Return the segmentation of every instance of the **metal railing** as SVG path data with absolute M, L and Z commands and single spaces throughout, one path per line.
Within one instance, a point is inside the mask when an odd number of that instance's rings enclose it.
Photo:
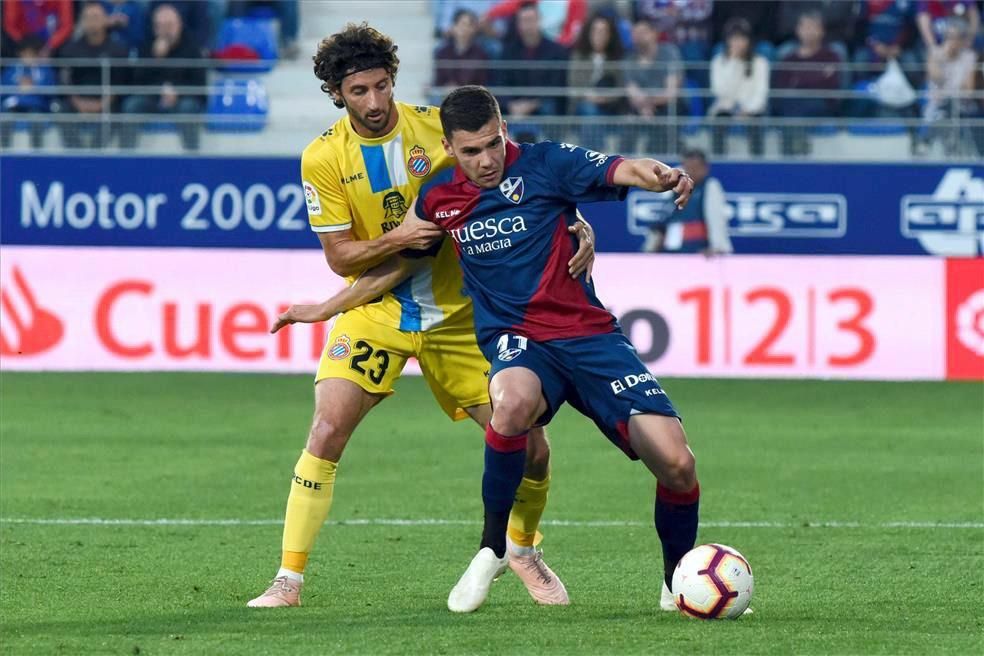
M 932 121 L 920 117 L 914 109 L 894 115 L 878 117 L 825 116 L 821 117 L 774 116 L 725 118 L 694 114 L 687 105 L 695 98 L 707 104 L 714 96 L 709 88 L 680 88 L 677 102 L 668 103 L 665 116 L 647 120 L 625 113 L 608 116 L 559 115 L 509 118 L 515 133 L 522 129 L 538 137 L 560 138 L 597 146 L 607 145 L 629 153 L 675 154 L 686 144 L 723 138 L 730 141 L 751 133 L 762 136 L 765 143 L 780 141 L 779 148 L 768 147 L 768 152 L 786 156 L 796 154 L 787 150 L 783 141 L 791 134 L 799 140 L 804 133 L 808 140 L 840 134 L 891 135 L 915 142 L 941 140 L 957 146 L 944 148 L 942 156 L 984 154 L 984 90 L 950 94 L 947 115 Z M 100 98 L 102 110 L 98 113 L 48 113 L 0 112 L 0 127 L 5 133 L 5 149 L 9 147 L 12 131 L 45 132 L 54 125 L 64 133 L 99 130 L 98 150 L 111 149 L 114 137 L 125 126 L 165 123 L 174 126 L 200 126 L 206 118 L 202 113 L 120 113 L 120 97 L 159 95 L 160 85 L 132 84 L 134 72 L 145 68 L 198 67 L 207 70 L 207 85 L 173 87 L 174 93 L 205 98 L 213 89 L 216 70 L 232 76 L 256 76 L 246 70 L 269 65 L 257 61 L 167 60 L 99 59 L 56 59 L 48 63 L 59 68 L 100 68 L 100 85 L 65 84 L 32 88 L 29 93 L 59 99 L 74 95 Z M 253 152 L 267 154 L 272 150 L 293 155 L 315 134 L 323 130 L 332 120 L 330 106 L 326 101 L 324 112 L 271 116 L 268 128 L 279 136 L 289 132 L 298 132 L 298 139 L 270 139 L 261 132 L 252 138 Z M 500 97 L 555 98 L 562 103 L 588 94 L 613 98 L 625 97 L 625 89 L 499 86 L 494 81 L 490 88 Z M 843 104 L 874 100 L 868 90 L 852 88 L 815 90 L 770 89 L 770 103 L 790 99 L 821 99 Z M 465 68 L 481 65 L 493 72 L 510 68 L 568 70 L 570 61 L 544 62 L 485 61 L 481 62 L 441 62 L 442 67 Z M 877 65 L 845 64 L 839 73 L 880 71 Z M 256 117 L 223 116 L 227 125 L 255 126 Z M 672 69 L 708 70 L 709 62 L 686 62 Z M 915 108 L 929 101 L 933 95 L 926 88 L 918 88 Z M 23 92 L 17 85 L 0 85 L 0 97 Z M 813 67 L 775 63 L 772 70 L 805 70 Z M 904 66 L 914 78 L 922 74 L 923 66 Z M 428 91 L 437 97 L 451 89 L 435 87 Z M 44 150 L 56 150 L 54 142 L 46 137 Z M 247 93 L 233 89 L 226 92 Z

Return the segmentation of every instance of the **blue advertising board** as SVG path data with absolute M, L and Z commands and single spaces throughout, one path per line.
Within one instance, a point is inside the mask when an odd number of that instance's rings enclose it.
M 318 241 L 308 228 L 298 160 L 290 158 L 221 158 L 0 156 L 0 243 L 11 244 L 265 248 L 317 248 Z M 726 189 L 730 231 L 736 252 L 753 254 L 980 255 L 984 246 L 984 165 L 960 164 L 719 163 L 711 170 Z M 650 227 L 666 216 L 667 200 L 658 194 L 633 191 L 624 202 L 598 203 L 581 209 L 595 227 L 600 251 L 630 252 L 639 250 Z

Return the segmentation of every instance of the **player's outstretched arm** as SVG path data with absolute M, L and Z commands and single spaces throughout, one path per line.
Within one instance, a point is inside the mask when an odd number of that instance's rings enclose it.
M 652 159 L 643 158 L 639 159 L 625 159 L 616 167 L 612 181 L 615 185 L 636 187 L 657 192 L 673 191 L 677 196 L 675 203 L 678 209 L 682 209 L 687 203 L 693 190 L 693 181 L 686 172 L 678 168 L 672 168 L 662 162 Z
M 327 320 L 338 314 L 354 309 L 393 289 L 423 265 L 423 261 L 394 256 L 365 273 L 350 286 L 341 291 L 331 298 L 319 304 L 292 304 L 285 313 L 280 314 L 269 332 L 275 333 L 285 326 L 295 323 L 315 323 Z
M 350 230 L 322 233 L 318 235 L 322 245 L 326 259 L 331 269 L 338 275 L 346 277 L 356 275 L 381 263 L 388 258 L 406 249 L 425 249 L 444 234 L 440 227 L 428 222 L 406 222 L 376 239 L 370 240 L 356 240 Z

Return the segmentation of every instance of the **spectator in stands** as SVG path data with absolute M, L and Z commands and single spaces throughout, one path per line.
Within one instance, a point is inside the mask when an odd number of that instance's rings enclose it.
M 588 0 L 553 0 L 537 3 L 537 0 L 499 0 L 485 15 L 483 20 L 487 24 L 491 24 L 495 21 L 515 16 L 519 9 L 531 3 L 538 5 L 540 29 L 547 38 L 560 44 L 565 47 L 571 47 L 582 30 L 588 11 Z
M 450 34 L 435 54 L 435 76 L 434 85 L 438 87 L 452 87 L 468 85 L 486 85 L 488 81 L 488 67 L 482 64 L 470 65 L 466 62 L 485 62 L 489 56 L 478 41 L 479 20 L 477 15 L 468 9 L 460 9 L 456 12 Z
M 536 2 L 528 2 L 521 6 L 515 14 L 514 36 L 503 43 L 502 60 L 515 64 L 496 71 L 495 82 L 497 86 L 530 89 L 529 94 L 508 95 L 499 98 L 511 119 L 525 119 L 536 116 L 555 116 L 563 113 L 562 93 L 566 83 L 565 63 L 567 59 L 567 50 L 544 35 L 540 27 L 540 15 Z M 549 93 L 555 88 L 558 94 Z
M 74 13 L 72 0 L 3 0 L 3 30 L 16 44 L 28 36 L 38 36 L 44 41 L 39 55 L 42 59 L 55 55 L 60 47 L 71 37 L 74 27 Z
M 773 98 L 772 105 L 777 116 L 802 119 L 809 117 L 831 117 L 837 115 L 840 103 L 838 98 L 823 94 L 841 89 L 839 70 L 842 65 L 842 58 L 824 43 L 823 17 L 816 11 L 807 11 L 800 16 L 796 30 L 798 40 L 796 49 L 784 57 L 773 76 L 772 89 L 787 91 L 805 91 L 803 95 L 785 95 Z M 804 124 L 782 126 L 782 151 L 784 155 L 808 154 L 809 142 Z
M 184 148 L 190 150 L 198 150 L 201 126 L 199 120 L 186 120 L 202 112 L 204 102 L 201 94 L 186 91 L 180 87 L 204 87 L 206 82 L 206 69 L 200 66 L 169 66 L 163 63 L 159 66 L 136 67 L 133 82 L 139 86 L 151 86 L 160 88 L 157 94 L 135 94 L 125 99 L 122 109 L 125 114 L 172 114 L 183 115 L 179 127 Z M 173 7 L 162 5 L 157 7 L 152 17 L 153 41 L 140 50 L 140 60 L 163 62 L 168 59 L 201 59 L 201 49 L 184 33 L 180 15 Z M 131 149 L 136 147 L 140 122 L 127 121 L 120 126 L 121 147 Z
M 497 4 L 497 0 L 431 0 L 434 12 L 435 30 L 437 38 L 441 39 L 450 38 L 453 25 L 456 21 L 459 11 L 466 10 L 480 18 L 485 16 L 489 10 Z
M 780 2 L 776 0 L 759 0 L 755 2 L 718 2 L 714 7 L 712 18 L 715 37 L 714 41 L 724 41 L 724 27 L 734 18 L 744 18 L 752 27 L 752 39 L 761 49 L 770 49 L 773 43 L 778 42 L 777 23 Z M 766 51 L 760 54 L 766 55 Z
M 677 46 L 684 61 L 706 63 L 710 57 L 712 30 L 711 18 L 714 5 L 713 0 L 635 0 L 634 20 L 646 19 L 653 22 L 660 33 Z M 687 71 L 687 75 L 703 88 L 707 86 L 706 68 L 695 67 Z
M 655 24 L 651 20 L 641 19 L 633 25 L 632 37 L 635 48 L 635 57 L 627 63 L 626 75 L 628 104 L 631 112 L 641 118 L 636 124 L 628 126 L 623 135 L 622 152 L 665 153 L 670 151 L 670 134 L 678 132 L 678 123 L 674 120 L 681 114 L 680 95 L 683 79 L 680 51 L 671 43 L 660 43 L 660 36 Z M 668 121 L 662 117 L 673 117 Z M 642 143 L 637 143 L 641 137 Z
M 917 7 L 916 22 L 928 60 L 931 54 L 944 39 L 948 26 L 948 19 L 955 18 L 964 20 L 967 24 L 967 34 L 970 41 L 974 40 L 978 34 L 980 23 L 980 14 L 975 2 L 971 0 L 919 0 Z
M 210 36 L 213 32 L 210 24 L 209 3 L 198 0 L 151 0 L 148 9 L 151 20 L 150 28 L 153 32 L 153 17 L 160 6 L 169 5 L 179 14 L 182 26 L 181 30 L 185 41 L 194 46 L 202 55 L 211 48 Z
M 299 8 L 297 0 L 231 0 L 228 5 L 228 15 L 232 17 L 243 17 L 248 15 L 259 7 L 266 7 L 277 16 L 280 26 L 280 52 L 282 57 L 293 60 L 299 56 L 300 51 L 297 43 L 299 28 Z
M 57 111 L 63 115 L 91 116 L 93 120 L 68 120 L 60 123 L 63 143 L 68 148 L 83 148 L 83 137 L 88 134 L 91 138 L 90 147 L 96 149 L 104 147 L 112 130 L 112 124 L 108 122 L 108 115 L 117 109 L 116 95 L 124 82 L 126 69 L 121 66 L 109 66 L 106 72 L 101 65 L 70 65 L 61 70 L 62 83 L 66 85 L 96 87 L 93 91 L 69 94 L 57 105 Z M 80 36 L 62 48 L 61 57 L 69 59 L 126 59 L 128 54 L 127 47 L 109 36 L 109 18 L 102 3 L 94 1 L 84 3 L 80 17 Z M 104 79 L 104 72 L 110 75 Z
M 704 152 L 694 149 L 683 154 L 682 168 L 694 179 L 694 189 L 689 203 L 681 210 L 668 212 L 667 219 L 656 224 L 647 237 L 643 250 L 647 252 L 702 253 L 709 256 L 733 253 L 733 249 L 728 230 L 727 209 L 723 187 L 717 179 L 709 175 L 710 167 Z
M 146 20 L 144 3 L 134 0 L 102 0 L 102 4 L 108 16 L 108 26 L 111 36 L 121 43 L 125 45 L 129 53 L 135 54 L 143 44 L 146 34 Z
M 608 15 L 595 12 L 585 25 L 575 43 L 569 64 L 568 82 L 571 92 L 568 108 L 570 112 L 582 117 L 598 117 L 623 115 L 625 108 L 625 82 L 624 49 L 614 19 Z M 592 121 L 582 124 L 580 143 L 598 150 L 606 150 L 604 135 L 610 131 L 607 126 Z
M 799 17 L 806 12 L 819 14 L 829 47 L 840 56 L 841 61 L 847 61 L 848 45 L 854 42 L 855 29 L 858 18 L 859 4 L 858 0 L 799 0 L 781 2 L 779 6 L 778 35 L 780 40 L 784 41 L 794 36 L 798 39 L 799 33 Z M 781 47 L 778 55 L 781 60 L 787 52 Z
M 856 48 L 854 55 L 855 63 L 865 68 L 858 70 L 857 78 L 863 80 L 874 78 L 884 72 L 886 62 L 894 59 L 905 64 L 915 64 L 917 60 L 913 52 L 905 50 L 909 40 L 909 26 L 913 18 L 913 4 L 908 0 L 868 0 L 861 5 L 859 30 L 863 35 L 863 43 Z
M 973 99 L 965 96 L 974 90 L 977 60 L 977 55 L 969 45 L 969 24 L 961 18 L 951 17 L 947 22 L 944 40 L 940 46 L 930 51 L 927 61 L 928 101 L 924 110 L 924 119 L 927 124 L 916 152 L 922 154 L 934 138 L 942 136 L 946 155 L 957 155 L 962 147 L 961 138 L 957 127 L 941 128 L 934 124 L 946 119 L 975 117 L 978 113 L 978 107 Z
M 759 157 L 763 151 L 762 127 L 757 121 L 766 112 L 769 90 L 769 61 L 764 57 L 756 53 L 751 39 L 752 27 L 744 18 L 732 18 L 725 27 L 725 48 L 712 59 L 710 73 L 710 84 L 714 99 L 708 113 L 712 117 L 719 118 L 734 117 L 747 126 L 751 154 Z M 715 124 L 712 129 L 713 151 L 716 155 L 726 153 L 727 125 Z
M 868 0 L 861 5 L 859 30 L 864 40 L 855 49 L 853 60 L 857 67 L 854 77 L 856 90 L 873 92 L 867 97 L 855 97 L 846 102 L 845 114 L 858 117 L 911 117 L 915 116 L 914 101 L 914 92 L 911 81 L 920 78 L 918 58 L 913 50 L 906 48 L 911 36 L 911 25 L 914 14 L 914 4 L 908 0 Z M 913 97 L 908 103 L 904 99 L 890 103 L 884 92 L 878 92 L 878 87 L 887 83 L 894 89 L 905 87 Z M 901 68 L 889 72 L 889 63 L 895 61 Z
M 17 45 L 17 59 L 13 64 L 4 66 L 0 83 L 5 86 L 18 87 L 16 92 L 3 95 L 0 105 L 4 113 L 43 113 L 49 111 L 51 96 L 43 93 L 37 93 L 41 87 L 53 87 L 56 81 L 54 69 L 40 60 L 40 54 L 45 44 L 43 39 L 34 35 L 26 35 Z M 28 122 L 31 148 L 37 149 L 42 147 L 45 123 L 35 120 Z M 10 147 L 15 124 L 11 121 L 0 121 L 0 145 L 5 150 Z

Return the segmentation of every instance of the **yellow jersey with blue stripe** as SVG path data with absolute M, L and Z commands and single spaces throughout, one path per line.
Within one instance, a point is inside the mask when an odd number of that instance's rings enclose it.
M 350 230 L 356 240 L 373 240 L 399 225 L 424 182 L 434 173 L 452 165 L 453 161 L 445 152 L 441 142 L 442 133 L 438 108 L 395 103 L 399 121 L 389 134 L 378 138 L 365 138 L 356 133 L 347 114 L 308 145 L 302 156 L 302 178 L 311 230 L 320 233 Z M 423 331 L 439 325 L 459 311 L 470 308 L 470 300 L 464 295 L 462 275 L 451 240 L 446 240 L 434 258 L 426 258 L 422 268 L 378 302 L 359 308 L 374 320 L 403 331 Z

